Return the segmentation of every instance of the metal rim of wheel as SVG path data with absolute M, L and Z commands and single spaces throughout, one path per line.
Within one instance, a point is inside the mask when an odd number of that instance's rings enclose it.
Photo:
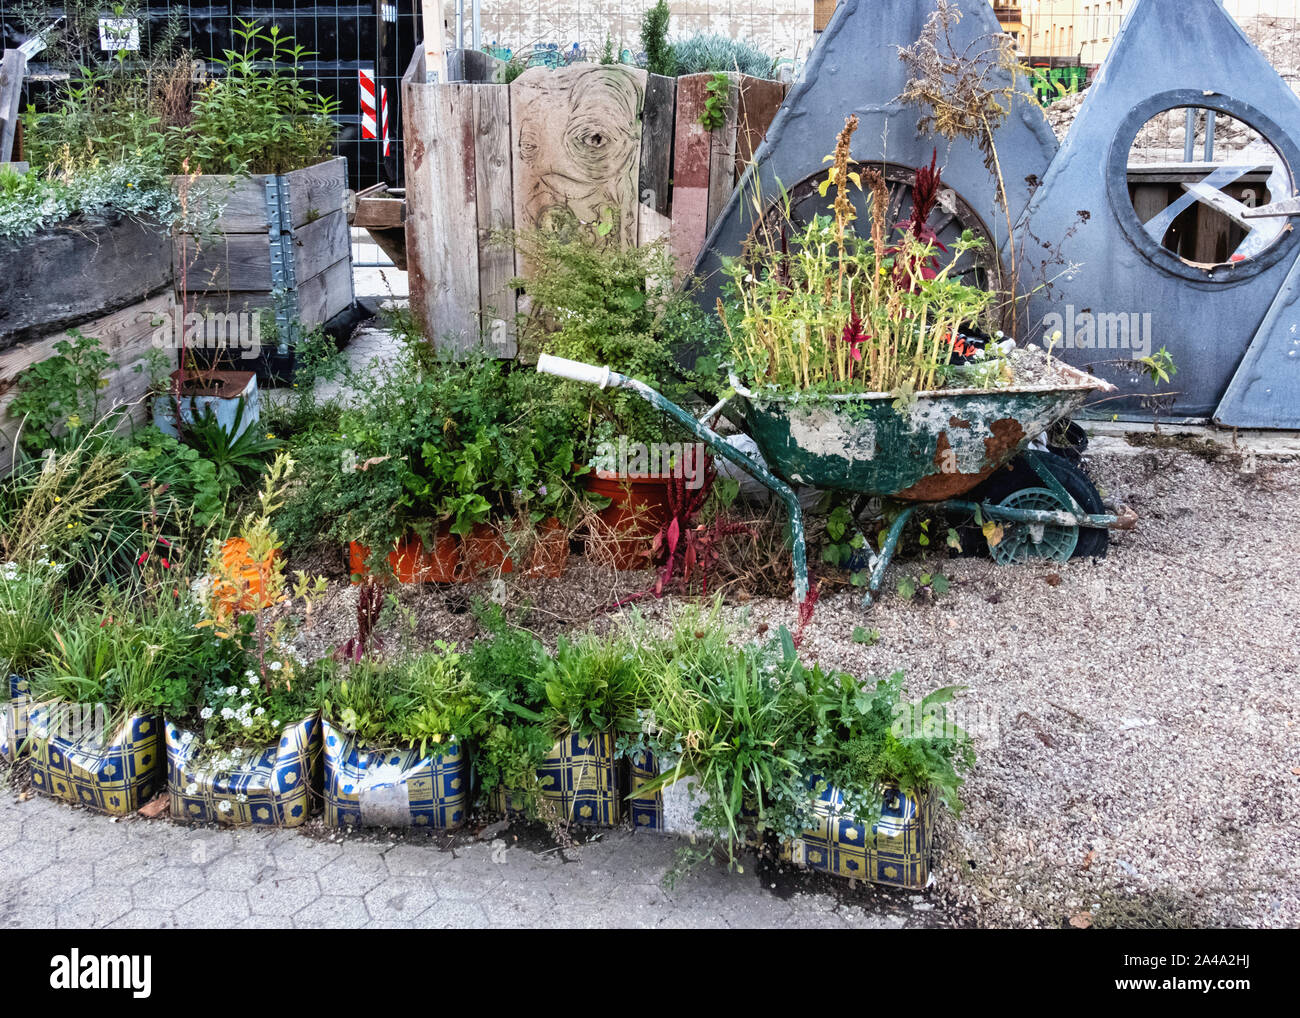
M 1043 559 L 1056 562 L 1067 562 L 1072 555 L 1079 539 L 1079 527 L 1054 524 L 1033 524 L 1010 521 L 996 521 L 1003 527 L 1003 536 L 997 545 L 990 546 L 990 554 L 999 565 L 1007 565 L 1035 559 Z M 1012 493 L 999 503 L 1003 507 L 1013 509 L 1050 511 L 1071 511 L 1053 492 L 1045 488 L 1025 488 Z

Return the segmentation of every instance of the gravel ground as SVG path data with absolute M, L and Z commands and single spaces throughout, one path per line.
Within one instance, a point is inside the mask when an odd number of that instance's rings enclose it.
M 902 560 L 892 567 L 887 587 L 903 572 L 941 569 L 954 585 L 943 598 L 905 602 L 892 593 L 866 612 L 856 591 L 828 586 L 804 638 L 804 655 L 867 677 L 904 669 L 915 697 L 941 685 L 965 684 L 959 720 L 976 735 L 979 761 L 965 788 L 965 811 L 942 821 L 935 898 L 958 914 L 988 925 L 1300 925 L 1300 736 L 1295 713 L 1300 684 L 1295 565 L 1300 559 L 1300 463 L 1244 459 L 1214 446 L 1156 439 L 1170 448 L 1142 448 L 1094 457 L 1088 466 L 1108 502 L 1128 504 L 1142 517 L 1136 532 L 1114 534 L 1107 559 L 1059 566 L 997 567 L 988 559 Z M 505 589 L 511 603 L 530 604 L 528 623 L 542 636 L 618 624 L 601 606 L 645 583 L 644 573 L 616 577 L 576 559 L 562 581 L 512 581 Z M 486 584 L 470 591 L 404 590 L 400 600 L 417 642 L 475 637 L 468 597 L 490 592 Z M 788 600 L 733 597 L 727 612 L 743 631 L 757 635 L 797 621 Z M 310 640 L 314 651 L 336 644 L 350 632 L 354 591 L 337 580 Z M 646 617 L 666 625 L 675 599 L 639 604 Z M 881 634 L 871 646 L 851 639 L 858 624 Z M 403 639 L 396 626 L 387 633 L 390 645 Z

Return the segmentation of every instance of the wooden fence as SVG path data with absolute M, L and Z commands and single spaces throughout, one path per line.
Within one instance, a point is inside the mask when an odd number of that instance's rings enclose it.
M 407 212 L 406 231 L 411 308 L 427 334 L 442 348 L 462 352 L 483 343 L 494 356 L 513 357 L 517 352 L 514 324 L 520 303 L 510 281 L 528 274 L 513 248 L 492 237 L 499 230 L 563 227 L 564 223 L 601 224 L 593 242 L 631 246 L 667 237 L 683 271 L 688 270 L 776 113 L 788 85 L 732 73 L 724 123 L 710 132 L 700 122 L 712 73 L 671 79 L 622 65 L 578 64 L 555 70 L 533 67 L 508 84 L 481 82 L 426 84 L 419 54 L 402 85 Z

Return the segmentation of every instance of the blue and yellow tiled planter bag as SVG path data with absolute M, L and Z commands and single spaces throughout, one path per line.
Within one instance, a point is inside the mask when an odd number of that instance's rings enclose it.
M 24 742 L 27 736 L 28 716 L 28 683 L 26 679 L 11 673 L 7 678 L 6 694 L 0 714 L 0 758 L 12 762 L 24 751 Z
M 116 816 L 130 815 L 151 798 L 163 785 L 163 751 L 160 720 L 151 714 L 128 717 L 102 741 L 92 733 L 79 738 L 66 737 L 67 725 L 61 722 L 70 705 L 49 700 L 29 707 L 27 737 L 32 770 L 31 780 L 37 792 Z
M 620 763 L 616 757 L 614 735 L 607 733 L 584 735 L 569 731 L 557 741 L 537 770 L 539 796 L 543 805 L 557 810 L 561 819 L 569 823 L 586 826 L 615 826 L 621 821 L 623 786 Z M 488 799 L 492 807 L 503 813 L 518 809 L 516 793 L 496 788 Z
M 238 826 L 252 825 L 291 828 L 305 823 L 311 813 L 322 751 L 321 724 L 318 714 L 284 727 L 277 743 L 259 748 L 242 748 L 226 751 L 201 750 L 198 736 L 168 721 L 166 725 L 167 782 L 173 819 Z
M 440 745 L 437 753 L 422 753 L 417 746 L 374 751 L 361 748 L 353 735 L 327 721 L 323 721 L 325 822 L 329 826 L 417 827 L 444 830 L 462 827 L 468 813 L 471 778 L 467 751 L 459 741 Z
M 928 882 L 933 826 L 933 794 L 905 795 L 895 787 L 884 789 L 881 818 L 873 825 L 865 825 L 845 811 L 842 793 L 834 787 L 827 787 L 821 794 L 814 810 L 818 822 L 800 838 L 782 845 L 782 857 L 787 861 L 831 874 L 912 889 L 924 888 Z

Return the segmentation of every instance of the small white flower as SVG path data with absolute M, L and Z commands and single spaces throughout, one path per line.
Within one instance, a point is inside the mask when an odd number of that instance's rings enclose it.
M 223 691 L 226 696 L 232 696 L 236 695 L 238 691 L 238 687 L 234 686 L 225 687 Z
M 252 727 L 253 723 L 254 723 L 252 719 L 247 717 L 241 719 L 242 726 L 246 729 Z
M 278 661 L 274 661 L 270 663 L 269 667 L 271 671 L 280 671 L 283 666 L 282 662 Z
M 265 714 L 265 708 L 260 706 L 255 709 L 254 714 L 255 716 L 260 717 Z
M 246 687 L 239 690 L 239 695 L 243 698 L 248 698 L 250 694 L 250 690 Z
M 205 707 L 200 712 L 200 718 L 203 720 L 208 720 L 213 716 L 214 712 L 213 708 L 209 707 Z
M 234 716 L 234 711 L 229 707 L 224 707 L 221 711 L 221 718 L 228 720 Z

